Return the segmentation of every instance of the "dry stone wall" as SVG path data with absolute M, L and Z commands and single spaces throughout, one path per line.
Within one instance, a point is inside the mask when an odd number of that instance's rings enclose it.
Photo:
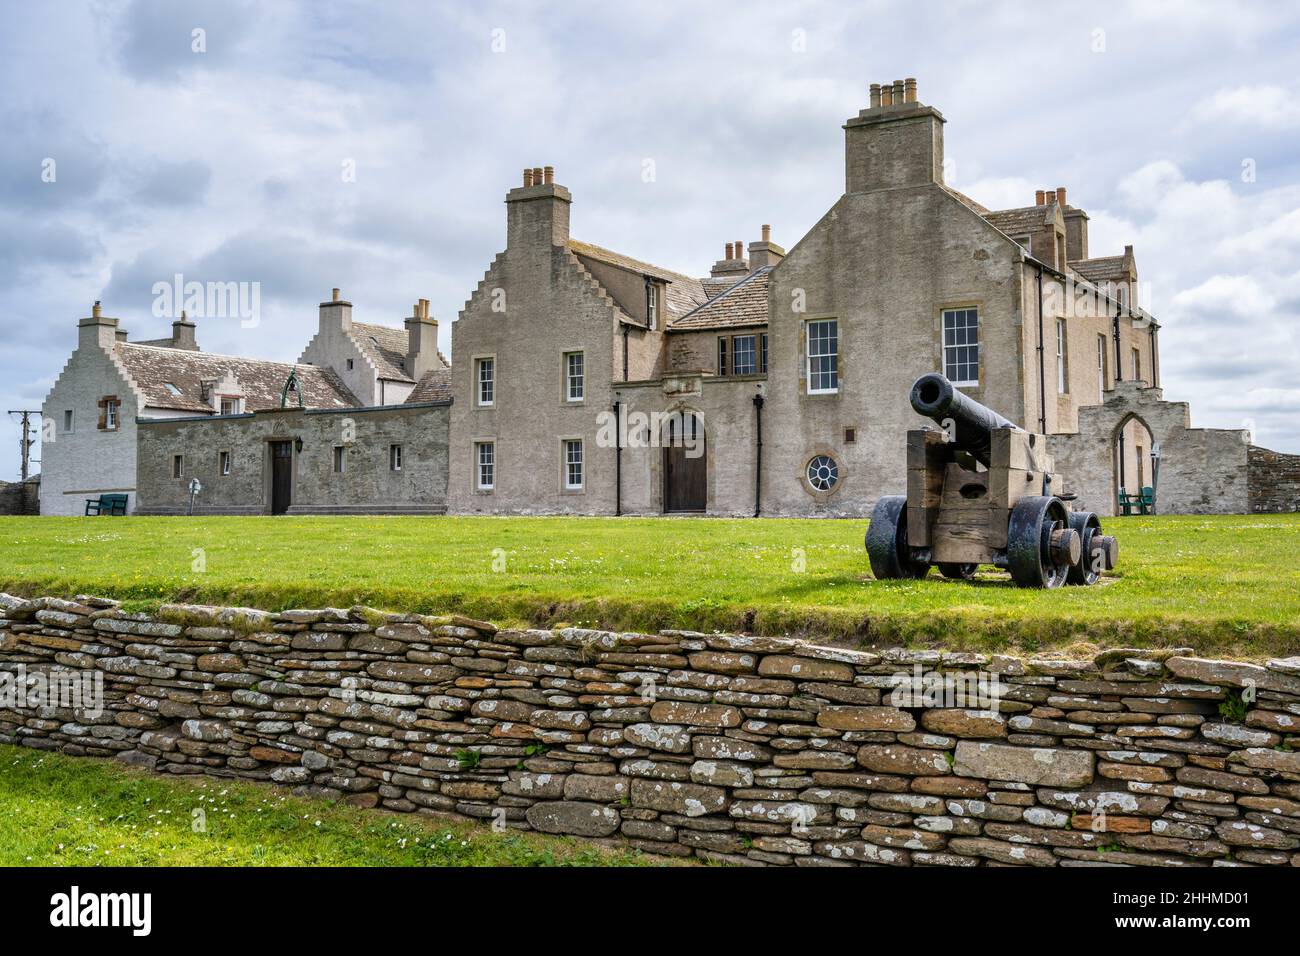
M 578 629 L 508 630 L 468 619 L 384 614 L 365 608 L 281 611 L 171 605 L 152 616 L 125 613 L 111 601 L 93 598 L 27 600 L 0 594 L 0 740 L 69 754 L 108 756 L 165 773 L 241 777 L 396 811 L 446 812 L 549 833 L 620 839 L 651 853 L 750 864 L 803 865 L 1298 865 L 1300 850 L 1300 658 L 1253 664 L 1198 659 L 1186 652 L 1111 650 L 1089 661 L 1030 659 L 930 650 L 873 652 L 822 647 L 796 640 L 674 631 L 640 635 Z M 71 674 L 102 681 L 102 696 L 93 701 L 39 697 Z

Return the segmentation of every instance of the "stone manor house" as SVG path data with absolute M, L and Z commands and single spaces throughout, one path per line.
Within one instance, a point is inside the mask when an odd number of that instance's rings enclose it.
M 989 210 L 943 183 L 943 115 L 918 101 L 914 79 L 871 86 L 870 105 L 845 123 L 845 182 L 842 196 L 788 252 L 762 227 L 758 242 L 731 241 L 705 277 L 688 276 L 571 237 L 571 194 L 546 167 L 531 168 L 506 196 L 506 241 L 452 327 L 452 365 L 437 349 L 437 324 L 421 299 L 401 328 L 358 322 L 337 289 L 320 307 L 319 329 L 294 365 L 202 352 L 184 314 L 166 339 L 136 341 L 98 306 L 79 323 L 77 347 L 46 400 L 41 509 L 44 514 L 83 514 L 85 499 L 120 492 L 140 514 L 184 513 L 192 478 L 201 482 L 195 513 L 477 513 L 867 515 L 879 496 L 905 488 L 904 431 L 922 423 L 907 403 L 910 384 L 921 373 L 940 370 L 970 395 L 1031 431 L 1050 435 L 1059 471 L 1091 511 L 1115 514 L 1120 493 L 1155 485 L 1161 512 L 1242 512 L 1300 509 L 1300 459 L 1254 447 L 1245 431 L 1191 428 L 1188 405 L 1164 401 L 1160 385 L 1160 325 L 1137 304 L 1135 252 L 1094 257 L 1088 243 L 1088 215 L 1061 188 L 1038 190 L 1021 208 Z

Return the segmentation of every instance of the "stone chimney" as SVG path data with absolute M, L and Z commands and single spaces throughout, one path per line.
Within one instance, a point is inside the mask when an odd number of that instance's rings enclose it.
M 770 224 L 763 224 L 761 228 L 761 241 L 749 244 L 750 262 L 750 269 L 755 270 L 766 267 L 774 266 L 784 258 L 785 250 L 770 241 L 771 229 Z
M 172 323 L 172 333 L 171 344 L 173 348 L 199 352 L 196 339 L 196 324 L 188 320 L 187 313 L 183 310 L 180 318 Z
M 917 101 L 916 79 L 909 78 L 885 84 L 872 84 L 870 90 L 870 106 L 846 122 L 846 191 L 850 193 L 871 191 L 893 187 L 943 182 L 943 116 L 935 109 Z
M 97 301 L 93 305 L 91 317 L 81 319 L 78 324 L 78 348 L 97 347 L 103 349 L 111 348 L 118 339 L 118 319 L 103 316 L 101 302 Z
M 553 166 L 524 169 L 523 185 L 510 190 L 507 195 L 507 249 L 544 244 L 548 246 L 565 246 L 569 239 L 571 194 L 566 188 L 555 183 Z
M 441 363 L 438 352 L 438 323 L 430 314 L 430 300 L 421 298 L 415 304 L 412 316 L 405 320 L 405 325 L 408 335 L 408 346 L 406 360 L 406 372 L 417 381 L 427 373 L 440 367 Z
M 320 303 L 319 310 L 319 326 L 321 331 L 331 328 L 346 330 L 350 329 L 352 324 L 352 303 L 341 298 L 340 289 L 334 287 L 331 291 L 331 299 Z
M 711 275 L 715 277 L 726 276 L 743 276 L 749 272 L 749 265 L 744 258 L 744 247 L 742 241 L 726 242 L 723 258 L 715 263 L 711 269 Z
M 1064 221 L 1066 241 L 1066 262 L 1076 262 L 1088 258 L 1088 216 L 1083 209 L 1066 205 L 1066 187 L 1057 187 L 1056 198 Z

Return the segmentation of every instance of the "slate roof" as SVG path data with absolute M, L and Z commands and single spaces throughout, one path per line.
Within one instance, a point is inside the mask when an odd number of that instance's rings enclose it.
M 219 381 L 229 374 L 237 379 L 244 396 L 244 412 L 279 408 L 282 388 L 295 367 L 305 406 L 312 408 L 342 408 L 360 406 L 359 402 L 332 370 L 309 365 L 299 365 L 134 343 L 116 343 L 116 354 L 132 379 L 145 395 L 146 404 L 159 409 L 213 413 L 211 401 L 203 402 L 203 382 Z
M 699 280 L 706 297 L 712 298 L 728 289 L 744 278 L 743 276 L 729 275 L 728 276 L 706 277 Z
M 767 292 L 772 267 L 763 267 L 744 277 L 727 289 L 669 325 L 669 331 L 687 331 L 765 325 L 769 320 Z
M 578 256 L 658 279 L 667 283 L 663 305 L 667 324 L 691 311 L 706 301 L 707 297 L 700 280 L 591 244 L 570 239 L 567 247 Z
M 1095 282 L 1126 277 L 1125 268 L 1125 256 L 1118 256 L 1098 257 L 1069 263 L 1072 269 L 1089 281 Z
M 353 338 L 375 365 L 380 378 L 411 383 L 415 381 L 405 368 L 409 341 L 408 332 L 404 329 L 396 329 L 384 326 L 355 322 L 351 326 Z
M 996 211 L 986 211 L 981 214 L 991 224 L 1012 238 L 1033 234 L 1048 223 L 1054 221 L 1054 214 L 1049 217 L 1049 210 L 1054 210 L 1054 203 L 1041 206 L 1032 206 Z
M 452 398 L 451 383 L 451 370 L 449 366 L 432 370 L 421 377 L 405 403 L 410 404 L 426 402 L 447 401 Z

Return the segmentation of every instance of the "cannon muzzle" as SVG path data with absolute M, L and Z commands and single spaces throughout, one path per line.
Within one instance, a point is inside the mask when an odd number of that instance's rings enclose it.
M 928 373 L 917 379 L 911 389 L 910 399 L 913 409 L 919 414 L 931 419 L 947 430 L 956 448 L 967 452 L 987 468 L 990 463 L 991 434 L 994 429 L 1015 428 L 1014 424 L 990 409 L 957 390 L 945 376 L 939 373 Z M 950 428 L 945 424 L 950 420 L 952 424 Z

